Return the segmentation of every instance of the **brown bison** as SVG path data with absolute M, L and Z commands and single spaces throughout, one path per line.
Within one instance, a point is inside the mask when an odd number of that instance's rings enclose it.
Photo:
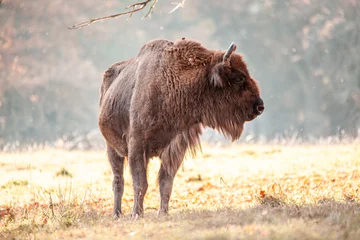
M 226 52 L 207 49 L 197 42 L 184 39 L 174 42 L 165 40 L 156 40 L 146 43 L 135 58 L 114 64 L 105 72 L 101 88 L 99 124 L 100 129 L 106 141 L 108 157 L 113 171 L 114 216 L 118 217 L 122 214 L 121 203 L 124 187 L 123 169 L 124 165 L 124 158 L 127 156 L 133 181 L 134 199 L 133 216 L 143 215 L 143 201 L 148 187 L 147 176 L 147 166 L 150 158 L 157 156 L 161 159 L 161 165 L 158 176 L 161 199 L 159 214 L 167 213 L 174 178 L 183 160 L 185 153 L 188 149 L 194 152 L 200 144 L 199 139 L 202 127 L 210 127 L 219 131 L 235 140 L 241 136 L 244 123 L 252 120 L 263 112 L 264 108 L 263 102 L 259 95 L 259 89 L 255 80 L 251 78 L 245 63 L 239 54 L 234 53 L 236 46 L 232 43 Z

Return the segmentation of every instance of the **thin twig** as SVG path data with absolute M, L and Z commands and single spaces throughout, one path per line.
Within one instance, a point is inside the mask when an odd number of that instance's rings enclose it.
M 53 219 L 55 217 L 54 208 L 52 199 L 51 194 L 49 191 L 49 207 L 51 210 Z
M 183 1 L 176 3 L 172 3 L 177 5 L 168 13 L 170 14 L 177 10 L 178 8 L 182 7 L 183 8 L 185 4 L 186 0 L 181 0 Z
M 149 16 L 153 10 L 158 0 L 154 0 L 154 1 L 150 8 L 149 9 L 149 10 L 145 16 L 144 15 L 143 19 Z
M 150 14 L 154 8 L 158 0 L 146 0 L 146 1 L 135 3 L 125 8 L 128 9 L 132 8 L 132 10 L 116 14 L 113 15 L 96 18 L 91 19 L 87 21 L 77 24 L 76 24 L 71 27 L 67 27 L 70 29 L 76 29 L 84 27 L 96 22 L 112 18 L 114 18 L 125 15 L 129 15 L 131 17 L 133 13 L 140 11 L 146 7 L 149 2 L 154 1 L 148 12 L 145 16 L 144 18 L 145 18 L 150 15 Z
M 230 186 L 226 183 L 222 177 L 220 177 L 220 183 L 223 182 L 230 190 Z

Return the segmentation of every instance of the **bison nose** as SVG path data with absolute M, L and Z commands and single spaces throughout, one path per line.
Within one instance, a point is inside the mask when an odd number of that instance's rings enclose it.
M 258 114 L 261 114 L 264 110 L 264 105 L 259 105 L 258 104 L 257 109 Z
M 264 109 L 264 104 L 262 99 L 260 97 L 256 102 L 254 106 L 255 113 L 258 115 L 262 114 L 265 108 Z

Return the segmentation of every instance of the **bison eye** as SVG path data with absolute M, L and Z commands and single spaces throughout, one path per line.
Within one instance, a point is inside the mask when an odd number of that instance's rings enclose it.
M 241 75 L 236 78 L 235 79 L 235 83 L 240 83 L 245 82 L 247 78 L 245 77 L 247 76 Z

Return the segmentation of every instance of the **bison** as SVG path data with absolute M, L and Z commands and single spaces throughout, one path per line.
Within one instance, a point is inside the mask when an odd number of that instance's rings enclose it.
M 167 214 L 169 201 L 172 190 L 174 177 L 182 163 L 185 153 L 189 150 L 194 153 L 200 146 L 199 138 L 202 127 L 210 127 L 235 140 L 242 135 L 244 122 L 253 120 L 264 111 L 264 106 L 257 83 L 250 75 L 246 64 L 240 55 L 234 52 L 236 48 L 235 44 L 231 44 L 227 51 L 209 50 L 196 41 L 183 39 L 173 42 L 166 40 L 154 40 L 145 44 L 135 58 L 113 64 L 104 74 L 100 92 L 100 110 L 98 122 L 100 130 L 106 141 L 108 158 L 113 172 L 114 217 L 118 217 L 122 214 L 121 203 L 124 187 L 123 171 L 125 158 L 127 158 L 133 180 L 134 200 L 132 215 L 136 217 L 143 214 L 143 201 L 148 187 L 147 176 L 147 166 L 150 158 L 157 156 L 161 159 L 161 166 L 158 175 L 161 200 L 159 214 Z

